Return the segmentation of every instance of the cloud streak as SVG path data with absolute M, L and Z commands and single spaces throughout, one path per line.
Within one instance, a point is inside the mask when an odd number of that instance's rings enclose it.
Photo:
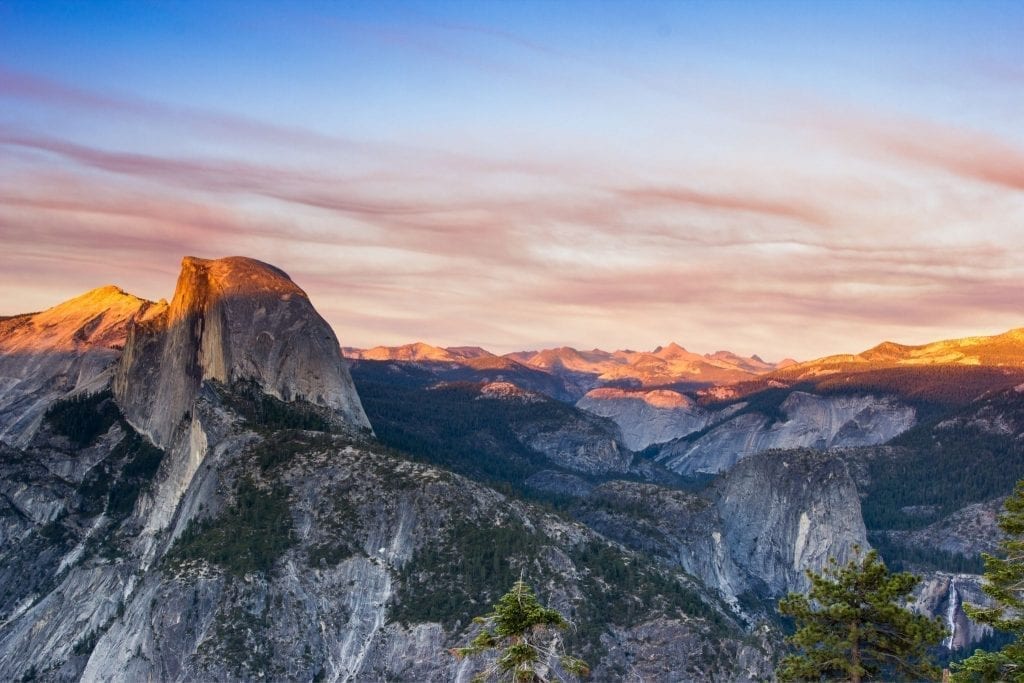
M 494 78 L 502 103 L 542 90 L 551 100 L 527 102 L 552 115 L 497 111 L 478 93 L 423 115 L 395 88 L 376 108 L 405 130 L 421 130 L 434 147 L 317 130 L 76 85 L 0 67 L 0 99 L 31 111 L 103 122 L 105 139 L 84 125 L 30 130 L 13 122 L 36 118 L 0 118 L 0 229 L 0 287 L 22 289 L 31 278 L 92 287 L 128 271 L 125 287 L 149 296 L 168 296 L 180 256 L 243 253 L 284 266 L 332 319 L 343 342 L 366 346 L 430 336 L 437 343 L 492 345 L 498 351 L 547 342 L 643 347 L 671 338 L 699 348 L 768 343 L 734 350 L 806 357 L 811 341 L 864 338 L 864 346 L 902 331 L 986 327 L 1019 318 L 1021 240 L 1011 235 L 1024 182 L 1024 149 L 998 133 L 850 108 L 808 121 L 778 101 L 763 104 L 790 112 L 784 122 L 714 104 L 711 91 L 734 93 L 731 104 L 744 100 L 743 87 L 724 76 L 693 98 L 679 80 L 623 62 L 605 64 L 585 51 L 554 49 L 510 29 L 441 20 L 411 27 L 325 23 L 323 32 L 364 38 L 384 57 L 412 53 L 443 91 L 457 61 Z M 702 107 L 708 140 L 674 115 Z M 594 119 L 557 123 L 563 103 L 569 112 L 595 112 Z M 170 131 L 204 153 L 173 152 Z M 455 120 L 431 129 L 426 121 L 449 110 Z M 618 117 L 601 118 L 615 100 L 628 100 Z M 23 302 L 0 297 L 1 313 Z M 116 133 L 123 122 L 140 145 Z M 674 64 L 675 72 L 689 79 L 687 64 Z M 549 119 L 552 130 L 527 130 Z M 804 127 L 820 134 L 809 145 Z
M 966 129 L 922 120 L 888 119 L 867 115 L 857 118 L 827 115 L 815 124 L 855 148 L 864 149 L 911 163 L 944 171 L 962 178 L 990 184 L 1017 191 L 1024 191 L 1024 148 L 992 135 Z

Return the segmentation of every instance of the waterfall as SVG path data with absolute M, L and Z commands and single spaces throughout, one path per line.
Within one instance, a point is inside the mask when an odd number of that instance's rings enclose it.
M 959 595 L 956 586 L 956 577 L 951 577 L 950 581 L 948 603 L 946 618 L 947 626 L 949 630 L 949 636 L 943 640 L 943 646 L 952 651 L 954 648 L 954 640 L 956 633 L 956 624 L 955 620 L 957 608 L 959 607 Z

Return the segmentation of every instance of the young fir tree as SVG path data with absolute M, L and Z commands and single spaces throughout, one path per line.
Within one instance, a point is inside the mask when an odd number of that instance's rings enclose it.
M 867 680 L 935 680 L 939 675 L 939 669 L 931 663 L 926 651 L 928 647 L 939 643 L 946 632 L 938 622 L 911 611 L 902 603 L 921 579 L 909 573 L 891 573 L 874 550 L 863 556 L 855 548 L 855 556 L 846 566 L 840 566 L 833 558 L 821 574 L 806 572 L 812 583 L 809 595 L 791 594 L 779 602 L 780 613 L 795 618 L 798 631 L 786 640 L 797 650 L 782 659 L 776 673 L 781 681 L 849 680 L 854 683 Z
M 989 608 L 965 604 L 964 609 L 973 620 L 1015 635 L 1016 639 L 997 652 L 978 650 L 970 657 L 955 665 L 954 680 L 959 681 L 1005 681 L 1024 682 L 1024 480 L 1017 483 L 1014 493 L 1007 500 L 998 524 L 1006 536 L 1000 543 L 1001 557 L 983 553 L 985 565 L 983 591 L 995 601 Z
M 517 683 L 546 683 L 557 680 L 564 680 L 548 663 L 557 660 L 565 671 L 575 677 L 584 678 L 590 671 L 583 660 L 567 655 L 562 651 L 559 631 L 569 626 L 566 620 L 558 611 L 542 606 L 525 581 L 519 580 L 496 604 L 492 612 L 473 621 L 484 625 L 484 629 L 465 647 L 451 650 L 459 658 L 479 655 L 497 649 L 497 658 L 473 679 L 474 683 L 493 680 Z

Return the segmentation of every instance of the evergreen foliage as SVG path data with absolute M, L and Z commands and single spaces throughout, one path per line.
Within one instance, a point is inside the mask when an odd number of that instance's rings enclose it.
M 450 632 L 470 622 L 474 615 L 497 598 L 501 589 L 524 577 L 536 583 L 546 584 L 557 577 L 532 560 L 543 554 L 544 538 L 513 518 L 499 525 L 482 527 L 465 520 L 449 524 L 446 534 L 437 542 L 424 546 L 401 568 L 399 589 L 388 619 L 404 623 L 439 622 Z M 581 623 L 574 631 L 565 635 L 566 642 L 588 656 L 598 657 L 604 650 L 601 638 L 610 623 L 627 628 L 635 625 L 656 610 L 670 617 L 682 618 L 695 616 L 706 620 L 715 634 L 724 632 L 726 625 L 720 614 L 702 600 L 698 593 L 639 557 L 630 557 L 605 543 L 594 540 L 569 550 L 568 555 L 579 572 L 579 587 L 585 599 L 575 606 Z
M 1009 493 L 1018 479 L 1024 478 L 1024 445 L 1012 435 L 993 433 L 971 426 L 961 425 L 939 430 L 927 425 L 910 431 L 892 442 L 896 449 L 893 453 L 874 458 L 868 464 L 870 483 L 862 504 L 865 522 L 869 529 L 909 529 L 923 527 L 972 503 L 989 500 Z M 907 512 L 915 506 L 935 506 L 933 515 L 914 515 Z
M 1000 543 L 1000 556 L 983 554 L 985 565 L 983 591 L 994 600 L 994 605 L 987 607 L 965 604 L 964 609 L 973 620 L 1014 635 L 1014 640 L 995 653 L 976 649 L 974 654 L 955 666 L 955 680 L 962 682 L 973 681 L 1005 681 L 1024 682 L 1024 481 L 1020 481 L 1006 503 L 998 524 L 1006 536 Z
M 585 569 L 580 579 L 580 587 L 589 600 L 580 607 L 580 625 L 571 641 L 594 652 L 599 651 L 600 637 L 605 631 L 607 622 L 626 628 L 636 625 L 655 608 L 670 617 L 680 618 L 695 616 L 706 620 L 716 634 L 722 634 L 726 626 L 720 614 L 702 600 L 697 592 L 687 588 L 670 575 L 666 575 L 640 557 L 625 558 L 621 552 L 603 542 L 592 541 L 572 550 L 570 556 L 576 566 Z
M 833 559 L 820 575 L 807 571 L 812 585 L 808 595 L 791 594 L 779 602 L 779 612 L 796 620 L 797 630 L 787 641 L 797 650 L 782 659 L 776 673 L 781 681 L 849 680 L 855 683 L 866 680 L 935 680 L 940 672 L 927 656 L 926 648 L 939 642 L 946 632 L 938 622 L 911 611 L 902 604 L 921 579 L 908 573 L 891 573 L 873 550 L 862 557 L 859 552 L 847 565 L 841 566 Z
M 565 654 L 558 631 L 566 629 L 569 623 L 558 611 L 543 606 L 526 583 L 520 579 L 495 605 L 491 613 L 473 620 L 484 628 L 466 647 L 452 649 L 452 653 L 459 658 L 473 657 L 497 650 L 497 658 L 472 680 L 480 683 L 491 680 L 519 683 L 542 683 L 565 680 L 550 663 L 557 660 L 563 670 L 574 677 L 584 677 L 590 672 L 587 664 L 581 659 Z
M 407 454 L 416 460 L 440 466 L 499 488 L 512 486 L 518 489 L 529 476 L 543 469 L 552 469 L 551 464 L 541 455 L 524 446 L 513 432 L 512 425 L 535 419 L 558 420 L 573 408 L 553 401 L 531 404 L 497 400 L 474 400 L 479 394 L 478 386 L 470 384 L 451 384 L 430 388 L 411 381 L 390 383 L 380 378 L 365 375 L 369 371 L 361 364 L 352 370 L 362 403 L 380 442 Z
M 402 589 L 392 608 L 391 619 L 405 623 L 440 622 L 448 629 L 470 622 L 475 611 L 494 599 L 500 586 L 508 586 L 520 576 L 519 563 L 540 553 L 543 538 L 514 519 L 499 525 L 483 527 L 464 520 L 451 524 L 441 542 L 423 547 L 403 567 L 400 574 Z
M 870 532 L 868 538 L 873 548 L 877 551 L 888 567 L 894 571 L 927 570 L 979 574 L 983 571 L 984 566 L 980 557 L 976 555 L 966 555 L 942 550 L 938 548 L 914 546 L 891 539 L 887 533 Z
M 125 463 L 121 470 L 121 476 L 111 485 L 107 498 L 107 514 L 113 519 L 118 520 L 123 519 L 131 513 L 142 490 L 149 486 L 163 459 L 164 451 L 151 444 L 133 430 L 128 429 L 125 436 L 112 453 L 110 460 L 115 462 L 123 459 Z
M 240 577 L 252 572 L 269 572 L 279 557 L 293 544 L 291 515 L 289 510 L 287 490 L 280 484 L 267 490 L 259 488 L 251 479 L 243 479 L 238 484 L 232 505 L 220 516 L 212 520 L 192 521 L 178 540 L 168 555 L 169 563 L 178 564 L 193 560 L 203 560 L 222 567 L 231 574 Z
M 83 394 L 54 402 L 45 413 L 44 418 L 57 433 L 67 437 L 76 447 L 83 448 L 90 445 L 120 419 L 120 413 L 113 401 L 110 390 L 92 394 Z
M 333 431 L 330 423 L 316 406 L 301 400 L 286 402 L 265 393 L 261 387 L 253 380 L 235 381 L 230 387 L 215 384 L 219 394 L 226 404 L 251 423 L 267 431 L 291 429 L 327 432 Z

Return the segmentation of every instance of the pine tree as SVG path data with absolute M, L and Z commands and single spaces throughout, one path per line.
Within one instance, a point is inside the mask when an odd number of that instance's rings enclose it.
M 909 573 L 891 573 L 873 549 L 864 556 L 855 548 L 855 556 L 846 566 L 840 566 L 833 558 L 821 574 L 808 571 L 811 587 L 808 595 L 792 593 L 779 602 L 779 612 L 795 619 L 798 630 L 786 641 L 797 650 L 782 659 L 776 673 L 781 681 L 849 680 L 854 683 L 872 679 L 935 680 L 939 674 L 938 668 L 931 663 L 926 651 L 929 646 L 940 642 L 946 632 L 937 621 L 913 612 L 902 604 L 920 579 Z
M 1006 501 L 998 526 L 1006 535 L 1000 543 L 1001 557 L 983 553 L 985 565 L 983 591 L 995 601 L 988 607 L 964 604 L 965 612 L 975 621 L 1015 635 L 1016 639 L 995 653 L 978 650 L 970 657 L 955 665 L 954 680 L 959 681 L 1005 681 L 1024 682 L 1024 480 L 1017 483 L 1014 493 Z
M 452 649 L 452 653 L 460 658 L 480 655 L 498 649 L 497 659 L 473 679 L 474 683 L 494 680 L 515 683 L 547 683 L 557 680 L 566 680 L 549 666 L 550 662 L 557 660 L 565 671 L 575 677 L 585 677 L 589 672 L 587 665 L 580 659 L 563 654 L 559 632 L 568 626 L 566 619 L 556 610 L 543 607 L 524 580 L 519 580 L 496 604 L 492 612 L 473 621 L 485 627 L 466 647 Z

